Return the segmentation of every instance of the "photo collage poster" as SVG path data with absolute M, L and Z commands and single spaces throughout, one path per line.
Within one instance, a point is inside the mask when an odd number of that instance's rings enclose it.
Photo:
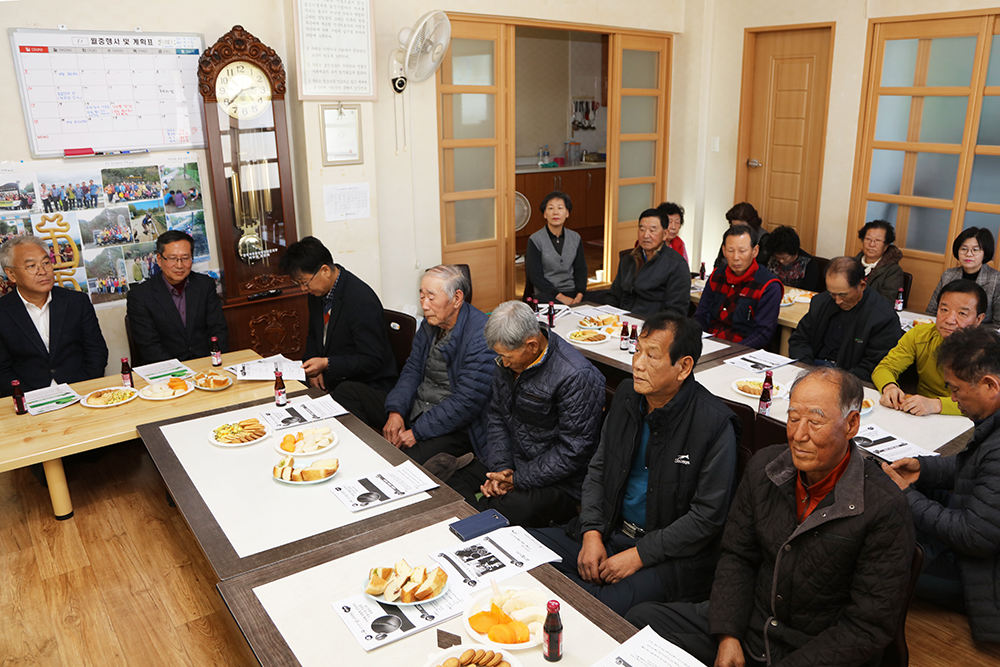
M 0 173 L 0 244 L 15 235 L 31 234 L 47 242 L 54 266 L 56 286 L 88 293 L 94 305 L 124 301 L 131 286 L 159 274 L 154 241 L 166 230 L 179 230 L 190 234 L 195 240 L 193 271 L 209 275 L 219 282 L 219 271 L 212 268 L 211 253 L 207 235 L 200 174 L 197 161 L 159 165 L 141 165 L 90 167 L 45 171 Z M 14 288 L 0 267 L 0 296 Z

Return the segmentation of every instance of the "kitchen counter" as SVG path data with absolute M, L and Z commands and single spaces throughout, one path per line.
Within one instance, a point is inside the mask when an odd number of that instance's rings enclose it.
M 546 168 L 542 168 L 536 165 L 531 165 L 515 166 L 515 174 L 543 173 L 552 172 L 560 172 L 593 169 L 604 169 L 606 166 L 606 162 L 582 162 L 578 165 Z

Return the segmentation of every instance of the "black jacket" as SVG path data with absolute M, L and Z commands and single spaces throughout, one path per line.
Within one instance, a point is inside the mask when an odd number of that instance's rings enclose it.
M 323 340 L 324 317 L 323 312 L 323 299 L 312 295 L 308 296 L 309 324 L 304 360 L 325 356 L 330 364 L 324 374 L 325 387 L 331 392 L 341 381 L 348 380 L 361 382 L 384 392 L 391 390 L 397 379 L 395 358 L 389 344 L 383 308 L 379 298 L 367 284 L 340 265 L 336 265 L 341 271 L 335 288 L 325 344 Z
M 920 457 L 921 471 L 916 487 L 908 487 L 906 494 L 913 512 L 914 522 L 920 533 L 941 542 L 955 551 L 963 585 L 965 603 L 973 637 L 978 641 L 1000 642 L 1000 412 L 976 423 L 973 437 L 964 450 L 951 457 Z M 926 497 L 924 493 L 933 490 L 949 491 L 947 506 Z
M 130 288 L 127 298 L 127 314 L 135 345 L 139 348 L 142 363 L 152 363 L 176 358 L 181 361 L 210 356 L 211 336 L 216 336 L 223 352 L 228 351 L 228 331 L 220 300 L 217 295 L 215 281 L 207 275 L 191 272 L 184 289 L 186 308 L 186 325 L 181 319 L 162 274 L 157 274 Z
M 487 428 L 488 444 L 484 463 L 490 471 L 514 470 L 513 483 L 517 489 L 548 487 L 559 488 L 578 500 L 587 467 L 597 445 L 600 421 L 605 399 L 605 378 L 578 350 L 556 335 L 548 336 L 548 346 L 541 361 L 516 376 L 507 368 L 499 365 L 494 376 Z
M 673 311 L 682 315 L 687 315 L 690 302 L 691 279 L 689 267 L 680 254 L 664 244 L 652 259 L 643 262 L 641 248 L 637 247 L 621 257 L 617 274 L 610 288 L 603 298 L 603 302 L 640 315 L 649 316 L 665 310 Z
M 648 421 L 651 433 L 647 446 L 648 488 L 646 510 L 646 535 L 638 541 L 637 548 L 644 567 L 655 567 L 659 576 L 673 593 L 670 601 L 695 601 L 705 599 L 711 587 L 712 575 L 718 556 L 718 545 L 732 490 L 741 423 L 728 407 L 690 376 L 670 403 L 646 415 L 645 399 L 635 392 L 631 380 L 623 381 L 617 391 L 603 428 L 601 439 L 584 481 L 579 526 L 580 535 L 591 530 L 600 530 L 606 542 L 621 523 L 623 503 L 630 469 L 640 443 L 643 419 Z
M 850 325 L 843 328 L 840 348 L 835 360 L 837 367 L 849 371 L 863 381 L 870 382 L 872 372 L 878 364 L 898 342 L 902 334 L 899 320 L 892 306 L 870 289 L 866 289 L 861 299 L 852 311 L 856 310 Z M 832 317 L 842 311 L 827 291 L 813 296 L 808 313 L 803 317 L 789 339 L 789 356 L 810 365 L 814 364 L 816 352 L 821 349 Z
M 53 286 L 49 308 L 49 346 L 46 348 L 16 289 L 0 298 L 0 396 L 11 396 L 11 380 L 18 379 L 23 390 L 28 391 L 48 387 L 54 379 L 58 383 L 70 383 L 102 377 L 107 363 L 108 351 L 94 308 L 87 294 Z
M 841 479 L 804 522 L 798 525 L 795 492 L 797 472 L 788 445 L 776 445 L 759 451 L 751 460 L 736 493 L 723 535 L 722 550 L 709 605 L 709 632 L 741 638 L 745 651 L 754 657 L 782 667 L 878 665 L 883 651 L 895 634 L 909 577 L 914 540 L 913 525 L 906 499 L 895 484 L 856 447 Z

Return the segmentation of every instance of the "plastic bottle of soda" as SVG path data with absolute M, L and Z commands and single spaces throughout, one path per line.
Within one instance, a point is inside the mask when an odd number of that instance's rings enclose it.
M 19 380 L 12 380 L 12 397 L 14 404 L 16 414 L 21 415 L 27 413 L 26 403 L 23 389 L 21 388 Z
M 706 274 L 706 270 L 705 263 L 701 262 L 700 270 L 699 273 L 699 277 L 701 280 L 705 280 Z
M 899 288 L 897 296 L 895 300 L 894 307 L 895 311 L 899 312 L 903 311 L 904 291 L 903 287 Z
M 767 370 L 760 397 L 758 408 L 758 414 L 766 416 L 769 416 L 772 400 L 773 378 L 773 373 L 771 370 Z
M 631 333 L 629 339 L 628 346 L 628 350 L 630 354 L 635 354 L 637 349 L 637 339 L 638 341 L 637 325 L 633 324 L 631 327 Z
M 275 371 L 275 383 L 274 387 L 275 401 L 276 406 L 281 407 L 287 404 L 287 398 L 286 389 L 282 377 L 281 371 Z
M 127 356 L 120 359 L 122 364 L 121 371 L 122 383 L 124 387 L 134 387 L 134 381 L 131 368 Z
M 629 348 L 629 326 L 627 321 L 623 321 L 621 334 L 620 335 L 620 351 L 627 351 Z
M 212 359 L 212 367 L 220 367 L 222 364 L 222 353 L 216 336 L 211 336 L 211 342 L 210 351 Z
M 547 615 L 543 627 L 543 656 L 545 660 L 552 662 L 559 661 L 563 653 L 563 626 L 560 615 L 560 603 L 556 600 L 550 600 L 547 604 Z

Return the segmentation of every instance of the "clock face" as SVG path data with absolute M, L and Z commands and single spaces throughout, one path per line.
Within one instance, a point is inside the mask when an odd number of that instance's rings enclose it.
M 257 117 L 266 111 L 270 105 L 272 93 L 269 80 L 262 69 L 248 62 L 236 61 L 226 66 L 217 76 L 215 89 L 217 102 L 229 116 L 238 119 L 249 119 Z

